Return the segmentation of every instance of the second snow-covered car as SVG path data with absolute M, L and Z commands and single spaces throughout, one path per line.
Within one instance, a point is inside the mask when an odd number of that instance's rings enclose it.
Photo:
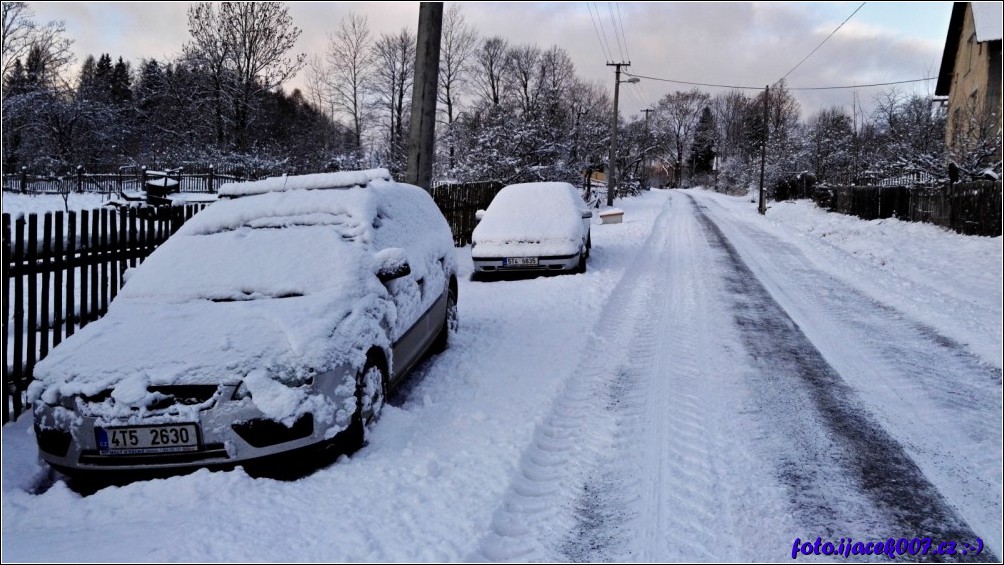
M 584 272 L 591 245 L 590 229 L 592 214 L 576 188 L 570 184 L 557 182 L 541 182 L 508 185 L 495 196 L 487 210 L 477 212 L 479 222 L 472 234 L 472 254 L 475 278 L 490 274 L 523 271 L 563 271 Z
M 427 352 L 444 349 L 457 323 L 456 259 L 450 228 L 427 191 L 393 181 L 385 169 L 275 178 L 222 186 L 219 200 L 195 216 L 133 272 L 103 318 L 87 326 L 58 346 L 38 366 L 28 395 L 34 407 L 35 429 L 41 459 L 68 475 L 102 479 L 133 472 L 162 474 L 197 467 L 232 467 L 286 459 L 287 454 L 336 445 L 350 452 L 363 444 L 368 424 L 379 414 L 386 395 Z

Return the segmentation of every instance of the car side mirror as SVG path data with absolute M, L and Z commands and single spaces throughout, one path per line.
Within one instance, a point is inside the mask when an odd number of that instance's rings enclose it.
M 475 214 L 475 217 L 476 221 L 480 222 L 483 218 L 485 214 L 485 210 L 477 210 Z
M 375 254 L 375 274 L 382 283 L 386 283 L 411 274 L 411 269 L 403 249 L 399 248 L 387 248 Z
M 583 212 L 582 210 L 582 218 L 584 219 L 588 219 L 593 217 L 593 216 L 592 212 L 588 210 L 584 210 Z

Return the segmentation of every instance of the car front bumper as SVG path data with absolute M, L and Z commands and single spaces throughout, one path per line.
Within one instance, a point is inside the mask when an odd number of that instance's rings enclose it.
M 135 473 L 179 472 L 196 468 L 231 468 L 237 465 L 266 460 L 274 456 L 302 450 L 332 439 L 348 427 L 355 408 L 355 396 L 344 387 L 332 398 L 338 407 L 330 421 L 316 421 L 313 412 L 303 412 L 289 425 L 267 418 L 249 398 L 234 400 L 238 385 L 219 385 L 212 399 L 196 409 L 182 410 L 183 416 L 171 415 L 169 409 L 162 415 L 147 418 L 105 419 L 85 414 L 62 405 L 53 406 L 38 402 L 34 410 L 36 438 L 42 460 L 65 474 L 96 477 Z M 143 427 L 195 423 L 198 437 L 197 449 L 160 452 L 140 451 L 132 453 L 102 453 L 98 445 L 97 428 Z
M 473 257 L 473 261 L 475 272 L 480 273 L 530 272 L 551 271 L 567 271 L 576 269 L 580 261 L 580 253 L 566 256 L 545 256 L 537 257 L 537 266 L 531 266 L 522 265 L 512 266 L 506 264 L 510 258 L 492 257 Z

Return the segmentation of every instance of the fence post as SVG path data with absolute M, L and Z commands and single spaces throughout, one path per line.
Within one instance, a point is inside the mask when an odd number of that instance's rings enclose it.
M 79 193 L 83 192 L 82 185 L 83 187 L 83 169 L 81 165 L 78 165 L 76 169 L 77 183 L 77 192 Z
M 214 184 L 214 166 L 210 164 L 208 175 L 208 192 L 211 194 L 215 193 Z
M 22 165 L 20 176 L 20 190 L 22 194 L 27 194 L 27 176 L 26 167 Z
M 147 170 L 147 166 L 141 166 L 141 178 L 140 189 L 146 191 Z

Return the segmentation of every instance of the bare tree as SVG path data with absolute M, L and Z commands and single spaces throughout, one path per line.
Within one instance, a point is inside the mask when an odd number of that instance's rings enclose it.
M 193 39 L 186 49 L 187 58 L 205 69 L 213 77 L 212 92 L 216 101 L 217 139 L 222 142 L 224 102 L 230 105 L 235 145 L 240 150 L 247 150 L 249 143 L 248 131 L 255 118 L 254 103 L 260 93 L 274 90 L 298 72 L 305 64 L 306 55 L 286 56 L 302 32 L 293 24 L 287 8 L 282 3 L 266 2 L 222 2 L 217 10 L 212 3 L 202 3 L 189 8 L 189 31 Z
M 373 65 L 371 46 L 372 41 L 366 17 L 355 14 L 349 14 L 348 19 L 343 19 L 335 33 L 329 36 L 329 43 L 326 55 L 330 71 L 327 76 L 331 80 L 327 85 L 334 107 L 348 116 L 354 133 L 356 150 L 361 152 L 363 130 L 365 126 L 365 93 L 370 83 Z
M 200 88 L 196 95 L 200 98 L 207 97 L 211 102 L 213 110 L 213 122 L 217 147 L 223 147 L 226 139 L 227 119 L 225 114 L 229 92 L 225 87 L 228 80 L 228 64 L 232 56 L 232 48 L 219 31 L 222 27 L 221 16 L 212 3 L 206 2 L 190 6 L 188 10 L 188 20 L 189 30 L 192 40 L 184 46 L 183 59 L 189 64 L 201 70 L 208 79 L 205 83 L 197 83 Z
M 507 54 L 509 50 L 508 43 L 505 39 L 499 36 L 494 36 L 485 40 L 476 53 L 476 62 L 478 69 L 474 76 L 477 85 L 484 99 L 494 106 L 500 106 L 504 90 L 504 80 L 508 72 L 508 61 Z
M 292 18 L 283 4 L 270 2 L 223 2 L 220 8 L 221 32 L 224 42 L 230 46 L 231 67 L 237 81 L 237 90 L 234 100 L 235 125 L 238 149 L 248 150 L 248 130 L 253 120 L 252 106 L 258 92 L 274 90 L 304 67 L 306 55 L 300 54 L 292 58 L 287 56 L 301 33 L 300 29 L 292 25 Z
M 708 105 L 710 98 L 708 94 L 697 89 L 684 92 L 675 92 L 667 95 L 660 100 L 656 108 L 656 126 L 661 133 L 669 138 L 669 158 L 675 165 L 674 186 L 679 187 L 684 163 L 686 159 L 686 152 L 692 144 L 695 131 L 704 107 Z
M 456 108 L 459 103 L 459 99 L 467 90 L 471 66 L 471 59 L 477 46 L 477 33 L 465 20 L 461 5 L 454 3 L 447 9 L 444 17 L 440 53 L 438 100 L 444 107 L 447 134 L 452 129 L 456 115 Z M 455 156 L 455 145 L 449 140 L 449 168 L 453 169 Z
M 520 45 L 509 50 L 507 55 L 509 72 L 507 76 L 510 90 L 514 92 L 524 115 L 529 115 L 535 111 L 537 98 L 539 91 L 537 87 L 540 73 L 540 67 L 541 52 L 540 48 L 534 45 Z
M 373 59 L 374 63 L 372 89 L 377 107 L 387 118 L 388 141 L 389 152 L 393 168 L 400 169 L 406 156 L 406 139 L 407 135 L 405 117 L 411 113 L 407 111 L 414 77 L 416 42 L 415 34 L 406 28 L 395 34 L 384 34 L 375 43 L 373 49 Z
M 45 75 L 37 77 L 39 83 L 48 87 L 69 87 L 69 83 L 62 75 L 66 68 L 74 60 L 70 49 L 72 41 L 64 36 L 65 28 L 63 22 L 52 21 L 41 25 L 34 21 L 34 14 L 26 2 L 2 2 L 3 25 L 2 30 L 2 76 L 6 78 L 17 60 L 26 59 L 33 47 L 37 48 L 37 54 L 42 57 L 39 68 L 45 69 Z

